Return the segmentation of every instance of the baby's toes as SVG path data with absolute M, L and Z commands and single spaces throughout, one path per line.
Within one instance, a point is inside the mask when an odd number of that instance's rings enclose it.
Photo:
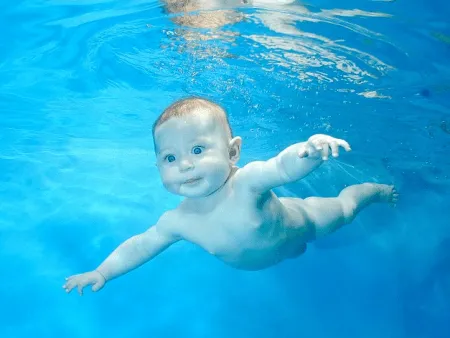
M 398 202 L 399 198 L 399 194 L 395 187 L 396 186 L 390 186 L 392 187 L 391 196 L 391 202 L 392 204 L 396 204 Z
M 397 193 L 393 194 L 392 202 L 393 201 L 395 203 L 397 203 L 399 199 L 399 195 L 400 197 L 399 193 Z

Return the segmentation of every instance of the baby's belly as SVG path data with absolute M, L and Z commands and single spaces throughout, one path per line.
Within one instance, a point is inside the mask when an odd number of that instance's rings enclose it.
M 238 256 L 222 255 L 214 255 L 228 265 L 238 269 L 252 271 L 261 270 L 272 266 L 280 262 L 284 259 L 278 255 L 264 253 L 260 252 L 255 252 L 251 253 L 246 253 Z
M 246 270 L 260 270 L 274 265 L 287 258 L 292 258 L 300 247 L 304 247 L 305 239 L 304 232 L 300 228 L 292 226 L 292 220 L 291 213 L 286 210 L 277 198 L 267 198 L 263 206 L 258 209 L 253 206 L 247 206 L 238 204 L 222 208 L 233 212 L 224 217 L 223 213 L 211 217 L 207 221 L 198 220 L 189 222 L 188 231 L 183 235 L 185 239 L 197 244 L 213 255 L 227 264 L 236 268 Z M 304 222 L 300 219 L 299 223 Z
M 283 236 L 264 238 L 260 236 L 252 236 L 244 239 L 234 238 L 224 238 L 214 247 L 209 250 L 210 253 L 232 267 L 244 270 L 258 270 L 266 268 L 276 264 L 290 256 L 293 250 L 292 241 Z

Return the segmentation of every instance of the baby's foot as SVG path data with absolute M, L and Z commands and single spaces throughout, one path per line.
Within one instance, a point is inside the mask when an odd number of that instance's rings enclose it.
M 388 203 L 394 206 L 395 206 L 398 200 L 399 196 L 399 194 L 395 188 L 395 186 L 393 185 L 377 184 L 377 188 L 379 189 L 379 194 L 380 202 L 383 202 Z

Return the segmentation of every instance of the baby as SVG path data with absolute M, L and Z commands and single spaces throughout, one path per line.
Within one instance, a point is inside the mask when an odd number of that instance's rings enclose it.
M 240 168 L 236 166 L 240 156 L 242 141 L 241 137 L 233 137 L 225 111 L 217 104 L 202 98 L 187 98 L 174 103 L 165 110 L 153 126 L 154 145 L 159 172 L 164 186 L 169 192 L 186 197 L 177 207 L 164 213 L 155 224 L 146 231 L 130 238 L 117 247 L 95 270 L 67 278 L 63 287 L 68 293 L 76 286 L 81 296 L 84 287 L 92 285 L 92 291 L 98 291 L 109 281 L 132 270 L 149 261 L 176 242 L 182 240 L 190 241 L 235 268 L 247 270 L 258 270 L 270 267 L 286 259 L 297 257 L 305 252 L 308 242 L 331 233 L 345 224 L 350 223 L 363 208 L 375 202 L 395 203 L 398 195 L 392 185 L 366 183 L 347 187 L 335 198 L 310 197 L 305 199 L 277 197 L 270 189 L 302 179 L 328 159 L 330 154 L 334 157 L 338 157 L 340 148 L 351 151 L 347 141 L 320 134 L 312 136 L 306 141 L 289 146 L 275 157 L 265 161 L 254 161 Z

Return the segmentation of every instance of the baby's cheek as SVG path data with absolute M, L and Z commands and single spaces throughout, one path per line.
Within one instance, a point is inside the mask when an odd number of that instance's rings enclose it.
M 225 158 L 215 155 L 217 156 L 206 156 L 202 158 L 199 162 L 199 163 L 202 167 L 212 169 L 216 169 L 219 167 L 221 167 L 226 166 L 227 162 Z
M 165 181 L 173 181 L 175 177 L 176 170 L 174 168 L 170 167 L 166 167 L 161 173 L 162 179 Z
M 171 192 L 172 193 L 177 193 L 178 191 L 178 184 L 172 180 L 167 178 L 168 177 L 164 177 L 162 180 L 163 185 L 167 191 Z
M 169 186 L 174 184 L 175 183 L 173 175 L 164 175 L 162 178 L 163 183 L 165 186 Z

